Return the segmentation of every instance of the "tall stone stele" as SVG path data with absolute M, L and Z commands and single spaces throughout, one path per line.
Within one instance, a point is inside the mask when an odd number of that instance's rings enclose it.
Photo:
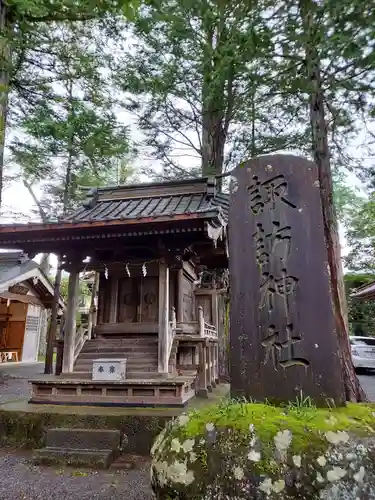
M 284 402 L 293 401 L 298 397 L 311 397 L 317 405 L 342 404 L 344 400 L 344 387 L 342 378 L 331 296 L 328 260 L 324 234 L 317 167 L 310 161 L 291 155 L 271 155 L 253 159 L 237 167 L 232 174 L 229 219 L 229 259 L 231 286 L 231 397 L 242 397 L 258 401 Z

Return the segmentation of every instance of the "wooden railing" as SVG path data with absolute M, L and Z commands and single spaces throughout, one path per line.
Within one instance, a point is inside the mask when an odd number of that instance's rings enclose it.
M 205 321 L 203 308 L 201 305 L 198 309 L 198 315 L 199 333 L 201 337 L 210 338 L 217 338 L 217 331 L 215 326 L 209 324 Z
M 85 342 L 88 338 L 88 330 L 83 328 L 81 325 L 77 330 L 76 333 L 75 341 L 74 354 L 74 360 L 75 362 L 77 358 L 80 353 Z

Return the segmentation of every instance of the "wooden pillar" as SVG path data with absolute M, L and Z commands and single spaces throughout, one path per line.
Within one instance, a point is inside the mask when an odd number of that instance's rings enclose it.
M 218 331 L 219 318 L 218 303 L 218 294 L 217 290 L 214 290 L 211 296 L 211 308 L 212 324 L 216 327 L 216 331 Z
M 118 294 L 118 278 L 114 276 L 111 277 L 110 286 L 110 294 L 109 315 L 109 323 L 117 323 L 117 316 Z
M 207 348 L 204 342 L 199 342 L 199 363 L 198 384 L 198 388 L 197 395 L 203 397 L 208 397 L 207 378 Z
M 220 381 L 219 380 L 219 345 L 217 344 L 215 344 L 215 380 L 215 384 L 218 385 Z
M 159 260 L 159 303 L 158 326 L 158 370 L 159 374 L 168 374 L 168 364 L 169 364 L 167 348 L 168 341 L 169 315 L 169 269 L 168 264 L 163 260 Z
M 92 339 L 94 329 L 97 323 L 98 307 L 98 301 L 99 279 L 99 273 L 95 272 L 94 281 L 92 288 L 88 321 L 88 339 Z
M 215 388 L 216 386 L 216 344 L 211 344 L 210 348 L 211 356 L 211 384 L 212 388 Z
M 56 339 L 57 321 L 59 307 L 60 291 L 62 271 L 60 265 L 61 267 L 61 258 L 62 257 L 58 256 L 57 272 L 56 273 L 54 287 L 54 293 L 51 311 L 50 321 L 47 334 L 47 343 L 44 374 L 53 374 L 53 363 L 54 343 Z
M 183 300 L 184 296 L 183 291 L 183 269 L 178 270 L 177 285 L 177 295 L 178 299 L 177 306 L 177 323 L 179 323 L 183 322 Z
M 212 392 L 213 387 L 212 383 L 213 375 L 212 364 L 213 360 L 212 353 L 212 345 L 209 343 L 207 343 L 207 391 Z
M 76 328 L 76 317 L 78 301 L 79 279 L 79 272 L 73 268 L 69 275 L 67 305 L 65 322 L 64 333 L 64 345 L 63 356 L 62 373 L 69 373 L 73 371 Z
M 205 325 L 205 321 L 203 307 L 201 306 L 199 306 L 198 311 L 198 320 L 199 334 L 202 338 L 204 335 Z

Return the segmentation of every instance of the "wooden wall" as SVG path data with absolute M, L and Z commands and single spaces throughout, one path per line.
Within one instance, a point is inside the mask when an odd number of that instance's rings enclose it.
M 184 273 L 182 277 L 181 289 L 182 297 L 182 309 L 183 307 L 182 316 L 182 321 L 187 322 L 196 320 L 195 302 L 194 287 L 193 280 L 192 282 L 191 278 Z
M 127 275 L 124 269 L 115 273 L 110 273 L 107 280 L 102 272 L 100 276 L 98 307 L 98 324 L 106 324 L 110 322 L 113 293 L 113 286 L 117 286 L 116 322 L 119 323 L 139 322 L 158 323 L 159 299 L 159 287 L 158 266 L 152 265 L 147 266 L 147 275 L 143 276 L 141 270 L 141 266 L 130 266 L 131 277 Z M 177 305 L 176 287 L 177 281 L 177 271 L 170 271 L 169 291 L 170 303 L 170 310 Z M 117 280 L 117 284 L 113 285 L 113 280 Z
M 25 330 L 25 324 L 28 306 L 28 304 L 19 302 L 11 302 L 7 308 L 7 300 L 1 300 L 0 307 L 0 314 L 11 314 L 8 320 L 7 325 L 3 330 L 0 339 L 0 349 L 9 349 L 17 351 L 20 359 L 21 359 Z

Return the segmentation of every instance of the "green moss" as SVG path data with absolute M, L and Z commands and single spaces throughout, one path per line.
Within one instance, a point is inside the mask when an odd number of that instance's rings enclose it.
M 257 436 L 263 444 L 272 442 L 278 431 L 289 430 L 293 433 L 293 441 L 291 447 L 294 453 L 301 453 L 311 447 L 312 441 L 318 448 L 320 441 L 326 447 L 326 441 L 323 433 L 330 431 L 352 431 L 358 434 L 370 434 L 375 433 L 375 405 L 350 404 L 342 408 L 318 409 L 314 407 L 298 408 L 284 408 L 261 404 L 224 402 L 218 406 L 210 406 L 198 412 L 189 413 L 189 422 L 177 431 L 184 438 L 195 437 L 206 433 L 205 427 L 207 423 L 212 423 L 216 429 L 235 429 L 241 435 L 248 439 L 250 424 L 254 425 L 255 431 Z
M 40 448 L 44 446 L 45 433 L 48 428 L 60 428 L 117 429 L 127 436 L 127 452 L 143 455 L 148 455 L 153 441 L 171 418 L 160 416 L 128 415 L 87 415 L 56 413 L 40 413 L 5 411 L 0 411 L 0 446 L 17 446 L 29 449 Z
M 305 499 L 317 499 L 316 493 L 328 482 L 328 474 L 336 469 L 345 471 L 347 481 L 350 475 L 354 485 L 357 480 L 353 475 L 359 471 L 363 463 L 366 470 L 369 464 L 364 462 L 360 451 L 353 448 L 355 463 L 354 470 L 349 458 L 353 443 L 362 443 L 362 437 L 371 437 L 369 441 L 374 442 L 375 430 L 375 405 L 349 404 L 345 407 L 318 409 L 306 400 L 280 407 L 264 404 L 224 401 L 218 405 L 206 407 L 200 411 L 193 411 L 169 424 L 153 448 L 152 483 L 158 498 L 165 499 L 168 494 L 173 498 L 194 499 L 203 498 L 209 490 L 219 492 L 224 496 L 210 496 L 210 498 L 247 498 L 250 490 L 255 498 L 259 484 L 266 479 L 274 485 L 280 483 L 285 492 L 279 497 L 274 489 L 271 498 L 299 498 L 299 478 L 303 478 Z M 176 466 L 181 468 L 182 479 L 174 474 Z M 183 485 L 183 480 L 191 476 L 195 479 Z M 323 484 L 319 481 L 318 476 L 322 478 Z M 182 470 L 186 465 L 187 471 Z

